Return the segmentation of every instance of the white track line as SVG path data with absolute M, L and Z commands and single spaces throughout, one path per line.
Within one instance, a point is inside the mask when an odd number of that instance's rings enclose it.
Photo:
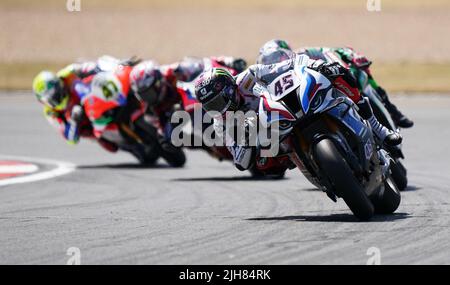
M 36 172 L 39 168 L 39 167 L 33 164 L 21 164 L 19 165 L 0 165 L 0 174 L 17 173 L 29 173 Z
M 29 157 L 12 156 L 4 155 L 0 155 L 0 159 L 17 160 L 24 162 L 30 162 L 32 163 L 56 165 L 56 168 L 51 170 L 28 175 L 19 177 L 8 178 L 6 179 L 0 180 L 0 186 L 4 186 L 14 184 L 34 182 L 36 181 L 48 179 L 67 174 L 74 171 L 77 166 L 71 163 L 52 160 Z

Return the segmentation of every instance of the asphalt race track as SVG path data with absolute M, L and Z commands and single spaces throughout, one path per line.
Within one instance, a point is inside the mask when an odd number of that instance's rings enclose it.
M 335 204 L 323 193 L 317 190 L 296 170 L 290 171 L 284 181 L 256 181 L 249 178 L 248 174 L 234 169 L 230 163 L 217 161 L 200 151 L 188 151 L 188 163 L 184 169 L 169 169 L 162 162 L 155 168 L 139 168 L 133 157 L 125 153 L 111 155 L 92 142 L 83 142 L 76 147 L 67 145 L 47 123 L 41 114 L 41 108 L 30 94 L 4 94 L 0 95 L 0 160 L 6 159 L 3 155 L 56 160 L 76 164 L 76 171 L 50 179 L 26 183 L 0 186 L 0 264 L 65 264 L 69 258 L 66 251 L 71 247 L 80 248 L 82 264 L 352 264 L 365 264 L 369 258 L 368 249 L 374 247 L 380 249 L 381 264 L 450 264 L 450 127 L 450 96 L 398 96 L 393 99 L 417 123 L 413 129 L 403 131 L 405 141 L 406 165 L 409 170 L 409 188 L 402 194 L 402 203 L 394 216 L 377 216 L 370 222 L 357 222 L 342 200 Z M 40 167 L 47 168 L 56 167 L 50 163 Z

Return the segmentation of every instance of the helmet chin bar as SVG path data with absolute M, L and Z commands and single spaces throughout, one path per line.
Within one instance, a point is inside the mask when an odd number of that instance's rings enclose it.
M 229 105 L 225 111 L 237 111 L 239 107 L 239 102 L 234 102 L 231 100 L 230 99 L 230 103 Z

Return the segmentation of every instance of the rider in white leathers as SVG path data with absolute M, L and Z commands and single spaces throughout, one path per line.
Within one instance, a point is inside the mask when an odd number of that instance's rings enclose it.
M 339 76 L 350 82 L 352 76 L 346 76 L 348 70 L 338 64 L 327 64 L 321 60 L 313 60 L 305 55 L 298 55 L 281 62 L 270 65 L 265 65 L 257 64 L 250 67 L 235 78 L 226 70 L 218 68 L 214 68 L 205 72 L 200 75 L 195 84 L 196 96 L 201 103 L 205 111 L 212 111 L 219 112 L 224 117 L 227 111 L 241 111 L 258 110 L 260 96 L 254 92 L 253 86 L 258 83 L 264 84 L 272 78 L 276 77 L 281 73 L 293 67 L 295 62 L 317 71 L 324 75 L 332 81 Z M 225 134 L 223 138 L 230 152 L 233 156 L 236 167 L 241 170 L 249 169 L 254 164 L 256 153 L 256 148 L 252 146 L 237 144 L 227 131 L 222 118 L 216 117 L 214 126 L 218 135 Z M 360 113 L 366 113 L 362 117 L 368 120 L 372 126 L 376 135 L 387 144 L 394 145 L 401 143 L 402 138 L 398 133 L 392 132 L 382 126 L 371 113 L 370 105 L 363 99 L 358 104 L 360 107 Z M 244 127 L 249 128 L 254 126 L 255 122 L 250 118 L 245 121 Z

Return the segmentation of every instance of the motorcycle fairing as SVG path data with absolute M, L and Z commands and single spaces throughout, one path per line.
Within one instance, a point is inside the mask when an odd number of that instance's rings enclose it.
M 193 83 L 191 82 L 184 82 L 178 81 L 177 84 L 177 90 L 181 97 L 184 110 L 188 112 L 192 111 L 196 106 L 199 103 L 195 95 L 195 88 Z

